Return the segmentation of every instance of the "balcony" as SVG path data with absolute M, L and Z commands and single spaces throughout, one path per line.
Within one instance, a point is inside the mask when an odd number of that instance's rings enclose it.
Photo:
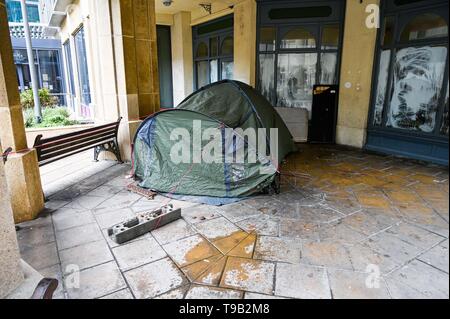
M 51 37 L 51 35 L 46 32 L 46 25 L 39 23 L 29 23 L 31 38 L 34 39 L 47 39 Z M 25 38 L 25 33 L 23 23 L 20 23 L 10 22 L 9 25 L 10 34 L 11 38 Z
M 73 0 L 40 0 L 40 4 L 42 12 L 42 17 L 44 22 L 50 27 L 59 27 L 66 16 L 66 10 L 67 6 L 73 3 Z

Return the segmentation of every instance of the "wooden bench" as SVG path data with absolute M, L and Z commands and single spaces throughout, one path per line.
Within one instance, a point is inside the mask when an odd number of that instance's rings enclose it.
M 81 152 L 82 152 L 94 147 L 94 160 L 98 162 L 98 155 L 103 151 L 107 151 L 113 153 L 119 162 L 123 162 L 122 161 L 118 144 L 117 137 L 119 125 L 122 118 L 121 118 L 116 122 L 107 124 L 49 138 L 45 138 L 41 135 L 37 136 L 34 143 L 34 147 L 37 151 L 39 166 L 43 166 L 56 161 Z

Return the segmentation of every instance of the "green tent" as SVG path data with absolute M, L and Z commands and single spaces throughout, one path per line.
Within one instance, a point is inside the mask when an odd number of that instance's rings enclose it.
M 161 111 L 148 118 L 140 125 L 134 140 L 134 170 L 141 187 L 164 193 L 213 198 L 241 198 L 261 191 L 272 184 L 277 173 L 279 165 L 286 155 L 294 150 L 291 134 L 277 112 L 261 94 L 246 84 L 236 81 L 224 80 L 204 87 L 186 98 L 177 108 Z

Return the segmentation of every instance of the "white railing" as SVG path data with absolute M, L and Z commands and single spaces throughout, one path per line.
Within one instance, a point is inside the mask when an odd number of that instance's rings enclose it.
M 51 38 L 45 33 L 46 25 L 41 23 L 29 23 L 30 33 L 32 39 L 47 39 Z M 10 36 L 13 38 L 25 38 L 25 34 L 24 27 L 23 23 L 10 22 L 9 25 Z

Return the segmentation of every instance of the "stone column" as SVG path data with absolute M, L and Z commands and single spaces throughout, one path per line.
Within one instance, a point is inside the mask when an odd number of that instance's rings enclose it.
M 11 196 L 11 204 L 14 215 L 14 219 L 17 223 L 35 218 L 39 212 L 41 212 L 44 206 L 43 194 L 37 160 L 37 156 L 35 150 L 28 150 L 27 145 L 22 111 L 18 92 L 16 71 L 13 60 L 12 48 L 7 19 L 6 9 L 4 0 L 0 0 L 0 114 L 0 138 L 5 149 L 9 147 L 13 148 L 14 154 L 10 156 L 8 161 L 5 166 L 5 170 L 9 192 Z
M 90 2 L 92 37 L 96 73 L 97 93 L 102 105 L 97 105 L 96 122 L 103 122 L 116 120 L 119 115 L 123 117 L 119 132 L 119 142 L 123 159 L 131 161 L 131 144 L 135 133 L 142 119 L 159 110 L 159 83 L 157 58 L 155 10 L 155 3 L 151 0 L 100 0 Z
M 361 148 L 365 145 L 367 130 L 368 113 L 370 104 L 371 86 L 374 57 L 377 29 L 371 29 L 366 26 L 366 19 L 368 15 L 365 11 L 368 4 L 379 4 L 379 0 L 369 0 L 362 3 L 358 1 L 347 1 L 346 15 L 342 56 L 340 86 L 339 109 L 337 129 L 337 143 Z
M 256 82 L 255 78 L 256 56 L 256 27 L 257 23 L 256 14 L 257 8 L 255 0 L 245 0 L 235 5 L 234 10 L 234 79 L 241 81 L 255 87 Z
M 20 285 L 24 279 L 20 262 L 20 255 L 16 235 L 9 195 L 6 183 L 6 177 L 4 169 L 3 160 L 0 159 L 0 243 L 1 241 L 0 250 L 0 299 L 6 296 Z M 0 142 L 0 155 L 3 151 L 2 150 L 1 141 Z M 0 0 L 0 1 L 0 7 L 5 4 Z M 1 12 L 4 9 L 0 9 Z
M 173 92 L 174 104 L 177 105 L 186 97 L 193 92 L 193 60 L 191 14 L 190 12 L 179 12 L 174 15 L 173 20 L 173 25 L 171 28 L 172 62 L 173 84 Z

